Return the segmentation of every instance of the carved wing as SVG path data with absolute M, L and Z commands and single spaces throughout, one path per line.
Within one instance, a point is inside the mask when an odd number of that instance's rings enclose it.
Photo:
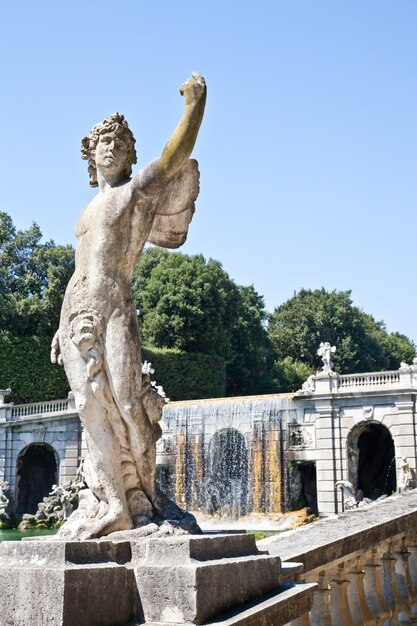
M 153 225 L 147 240 L 156 245 L 169 248 L 176 248 L 182 245 L 186 240 L 189 226 L 195 210 L 195 201 L 199 192 L 199 175 L 198 164 L 196 160 L 190 159 L 187 163 L 167 184 L 161 192 L 158 199 Z

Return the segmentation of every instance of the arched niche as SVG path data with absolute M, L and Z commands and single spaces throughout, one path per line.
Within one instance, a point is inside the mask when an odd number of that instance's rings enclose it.
M 350 432 L 347 439 L 349 480 L 355 488 L 357 499 L 367 498 L 374 500 L 383 495 L 389 495 L 396 491 L 396 478 L 395 445 L 391 434 L 388 428 L 379 422 L 372 421 L 358 423 Z
M 205 504 L 205 509 L 212 513 L 216 512 L 225 513 L 235 516 L 247 513 L 248 503 L 248 452 L 244 436 L 237 429 L 227 428 L 214 433 L 209 446 L 209 477 L 206 485 Z
M 58 457 L 55 451 L 50 445 L 43 443 L 33 443 L 22 450 L 18 456 L 17 461 L 16 475 L 17 479 L 17 502 L 16 511 L 18 514 L 31 513 L 35 513 L 38 505 L 43 499 L 51 491 L 52 485 L 58 483 Z

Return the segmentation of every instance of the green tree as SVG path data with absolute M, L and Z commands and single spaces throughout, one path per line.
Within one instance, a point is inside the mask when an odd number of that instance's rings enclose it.
M 169 253 L 164 250 L 150 248 L 144 253 L 135 270 L 133 278 L 133 290 L 134 300 L 139 311 L 143 343 L 149 346 L 165 348 L 174 348 L 188 352 L 213 353 L 228 359 L 231 349 L 231 333 L 239 308 L 239 292 L 237 287 L 222 268 L 220 263 L 211 259 L 206 261 L 202 255 L 189 256 L 181 253 Z
M 274 360 L 273 350 L 265 328 L 265 324 L 267 317 L 263 297 L 257 293 L 252 284 L 251 286 L 238 286 L 240 298 L 238 315 L 232 330 L 232 346 L 231 355 L 227 363 L 228 379 L 228 393 L 234 395 L 242 394 L 247 395 L 262 393 L 271 393 L 276 391 L 271 374 Z
M 238 287 L 223 269 L 219 262 L 211 259 L 206 261 L 202 255 L 191 256 L 180 253 L 172 253 L 156 248 L 149 248 L 143 254 L 134 272 L 132 288 L 135 303 L 139 311 L 142 341 L 145 346 L 161 348 L 173 348 L 187 352 L 217 355 L 226 362 L 228 394 L 259 393 L 266 389 L 268 354 L 268 341 L 263 323 L 266 317 L 262 297 L 257 294 L 253 287 Z
M 74 268 L 74 249 L 70 246 L 57 246 L 52 240 L 41 244 L 42 234 L 35 222 L 29 230 L 17 230 L 8 214 L 0 211 L 0 326 L 2 330 L 8 331 L 13 335 L 52 335 L 58 326 L 60 309 L 66 286 Z
M 328 291 L 322 290 L 303 290 L 276 309 L 269 319 L 268 334 L 274 349 L 277 362 L 281 363 L 278 368 L 282 370 L 282 362 L 288 357 L 292 360 L 287 362 L 287 369 L 291 365 L 296 368 L 299 363 L 303 364 L 313 371 L 320 368 L 321 362 L 316 350 L 321 341 L 329 341 L 338 348 L 334 357 L 335 369 L 340 373 L 353 373 L 394 369 L 399 367 L 401 361 L 410 361 L 414 356 L 415 348 L 412 342 L 406 337 L 397 333 L 388 334 L 383 322 L 378 322 L 371 316 L 352 304 L 350 291 Z

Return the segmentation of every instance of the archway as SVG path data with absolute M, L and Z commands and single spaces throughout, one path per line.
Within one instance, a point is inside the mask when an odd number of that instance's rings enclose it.
M 43 443 L 37 443 L 28 445 L 19 455 L 17 461 L 17 486 L 18 490 L 17 503 L 17 514 L 29 513 L 34 514 L 37 510 L 37 506 L 51 490 L 53 484 L 57 482 L 57 470 L 58 470 L 56 457 L 52 447 Z
M 350 480 L 356 489 L 356 495 L 358 499 L 367 498 L 374 500 L 383 495 L 389 495 L 396 491 L 396 478 L 395 447 L 393 439 L 388 428 L 379 422 L 366 422 L 358 425 L 348 436 L 349 468 Z
M 238 431 L 232 428 L 228 428 L 216 432 L 211 440 L 209 450 L 209 459 L 210 473 L 205 495 L 206 502 L 205 509 L 209 512 L 213 513 L 217 511 L 234 516 L 247 513 L 248 503 L 248 454 L 244 436 Z

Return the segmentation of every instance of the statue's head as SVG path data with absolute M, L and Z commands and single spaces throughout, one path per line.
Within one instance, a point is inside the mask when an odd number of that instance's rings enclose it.
M 95 160 L 95 150 L 101 136 L 111 133 L 115 133 L 125 142 L 127 149 L 126 167 L 123 174 L 126 178 L 131 175 L 132 167 L 137 161 L 135 146 L 135 139 L 123 115 L 115 113 L 93 127 L 89 136 L 82 138 L 81 147 L 82 159 L 88 160 L 88 171 L 90 179 L 90 186 L 94 187 L 98 187 L 97 176 L 97 170 Z

